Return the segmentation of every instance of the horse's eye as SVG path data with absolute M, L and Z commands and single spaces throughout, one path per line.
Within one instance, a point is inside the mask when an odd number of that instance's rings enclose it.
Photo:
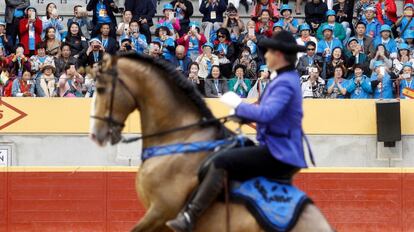
M 104 87 L 97 87 L 96 91 L 97 91 L 98 94 L 104 94 L 106 90 Z

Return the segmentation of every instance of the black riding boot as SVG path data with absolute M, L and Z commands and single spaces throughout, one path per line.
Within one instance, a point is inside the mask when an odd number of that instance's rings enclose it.
M 167 222 L 167 226 L 173 230 L 177 232 L 191 232 L 197 221 L 204 212 L 216 199 L 222 189 L 224 180 L 226 175 L 226 171 L 222 169 L 216 169 L 212 164 L 208 171 L 206 176 L 199 187 L 198 187 L 194 196 L 189 202 L 184 211 L 180 212 L 176 218 Z

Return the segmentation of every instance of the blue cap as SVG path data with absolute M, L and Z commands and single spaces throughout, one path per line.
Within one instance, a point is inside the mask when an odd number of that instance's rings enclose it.
M 156 29 L 161 28 L 159 27 L 164 27 L 168 29 L 170 32 L 174 30 L 173 26 L 170 22 L 166 21 L 162 22 L 164 23 L 156 24 Z
M 398 46 L 398 50 L 410 50 L 410 49 L 408 45 L 409 44 L 403 43 L 402 43 Z
M 404 5 L 404 10 L 409 7 L 413 8 L 414 10 L 414 5 L 410 3 L 408 3 Z
M 336 12 L 333 10 L 328 10 L 326 13 L 326 15 L 327 17 L 332 16 L 336 16 Z
M 207 42 L 203 44 L 202 47 L 203 48 L 207 46 L 211 48 L 213 51 L 214 49 L 214 45 L 212 43 L 208 42 Z
M 374 7 L 370 6 L 368 7 L 367 7 L 363 10 L 366 11 L 373 11 L 375 14 L 376 10 Z
M 406 67 L 414 68 L 413 67 L 413 66 L 411 62 L 406 62 L 403 64 L 403 68 Z
M 276 27 L 281 27 L 283 30 L 284 23 L 283 25 L 283 21 L 282 23 L 280 19 L 279 21 L 273 24 L 273 29 Z
M 292 13 L 292 8 L 287 4 L 283 4 L 280 10 L 281 15 L 283 12 L 283 11 L 288 10 Z
M 383 31 L 387 31 L 391 32 L 391 27 L 388 25 L 385 24 L 381 26 L 380 33 L 385 32 Z
M 262 72 L 268 70 L 268 69 L 267 65 L 261 65 L 259 71 L 260 72 Z
M 405 38 L 406 39 L 414 39 L 414 30 L 407 30 L 407 32 Z
M 349 43 L 351 43 L 353 41 L 357 41 L 358 43 L 358 39 L 356 37 L 352 37 L 348 39 L 350 40 L 347 41 L 347 45 L 349 45 Z
M 310 26 L 306 23 L 302 24 L 301 24 L 299 28 L 299 31 L 307 30 L 311 30 Z
M 189 27 L 195 26 L 196 28 L 200 28 L 200 23 L 195 21 L 191 21 L 189 24 Z
M 375 61 L 374 64 L 374 68 L 376 68 L 380 66 L 384 66 L 384 62 L 379 60 L 377 61 Z
M 163 8 L 163 12 L 165 10 L 174 10 L 174 6 L 173 8 L 172 4 L 168 3 L 166 4 L 164 4 Z
M 322 34 L 325 30 L 329 30 L 333 32 L 333 27 L 327 24 L 323 26 L 322 29 Z

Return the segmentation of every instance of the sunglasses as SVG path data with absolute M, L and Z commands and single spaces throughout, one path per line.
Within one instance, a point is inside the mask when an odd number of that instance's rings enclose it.
M 314 51 L 316 49 L 314 48 L 309 48 L 306 50 L 310 51 Z
M 218 38 L 226 38 L 226 36 L 222 35 L 218 35 Z

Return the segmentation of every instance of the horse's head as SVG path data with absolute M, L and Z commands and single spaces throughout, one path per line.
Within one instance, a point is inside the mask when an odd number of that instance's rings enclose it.
M 121 132 L 124 127 L 124 123 L 130 113 L 134 111 L 137 107 L 136 100 L 130 89 L 125 83 L 121 76 L 119 76 L 117 69 L 117 59 L 108 55 L 105 55 L 100 65 L 99 70 L 95 73 L 96 89 L 93 99 L 91 108 L 90 137 L 99 145 L 104 146 L 109 140 L 112 145 L 117 143 L 122 139 Z

